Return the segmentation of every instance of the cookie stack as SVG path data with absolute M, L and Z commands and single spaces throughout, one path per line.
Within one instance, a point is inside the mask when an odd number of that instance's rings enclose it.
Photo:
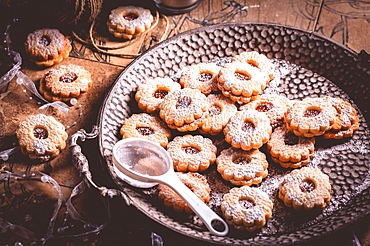
M 90 73 L 81 66 L 74 65 L 62 65 L 58 67 L 53 68 L 48 71 L 40 81 L 39 92 L 49 101 L 69 101 L 73 98 L 77 98 L 83 93 L 87 92 L 92 85 L 92 81 Z

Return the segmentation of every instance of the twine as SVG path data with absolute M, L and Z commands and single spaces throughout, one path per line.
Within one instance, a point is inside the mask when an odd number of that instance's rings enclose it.
M 113 56 L 130 59 L 133 59 L 141 55 L 141 53 L 135 54 L 130 54 L 110 52 L 106 50 L 116 50 L 121 49 L 127 47 L 137 41 L 141 37 L 146 34 L 152 30 L 158 25 L 159 19 L 159 14 L 157 10 L 156 12 L 156 16 L 154 17 L 154 21 L 150 28 L 142 33 L 136 37 L 132 39 L 121 43 L 117 46 L 118 45 L 110 46 L 100 45 L 95 42 L 96 38 L 95 40 L 93 33 L 96 22 L 96 19 L 93 20 L 89 28 L 89 36 L 88 40 L 85 40 L 79 36 L 76 32 L 72 31 L 73 36 L 79 41 L 84 44 L 91 46 L 97 51 L 103 54 Z M 166 26 L 164 34 L 160 38 L 159 42 L 161 42 L 168 36 L 169 30 L 169 22 L 167 17 L 162 15 L 161 15 L 164 19 L 166 22 Z
M 67 0 L 67 1 L 70 5 L 74 7 L 74 15 L 73 22 L 76 24 L 81 20 L 84 13 L 85 13 L 86 9 L 90 10 L 88 21 L 91 22 L 95 20 L 97 18 L 101 11 L 103 3 L 103 0 Z

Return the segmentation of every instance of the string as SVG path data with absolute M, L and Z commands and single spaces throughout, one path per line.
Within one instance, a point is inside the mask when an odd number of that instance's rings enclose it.
M 82 43 L 88 45 L 92 45 L 93 48 L 99 52 L 107 55 L 120 57 L 122 58 L 133 59 L 141 55 L 140 53 L 136 54 L 131 54 L 117 53 L 106 51 L 109 50 L 116 50 L 121 49 L 127 47 L 137 41 L 143 35 L 145 35 L 152 30 L 158 25 L 160 17 L 158 11 L 156 11 L 156 15 L 154 19 L 154 21 L 150 28 L 138 36 L 136 37 L 131 40 L 124 42 L 117 46 L 112 46 L 100 45 L 95 42 L 95 39 L 93 33 L 96 22 L 95 19 L 90 26 L 89 31 L 89 37 L 88 41 L 85 40 L 81 38 L 78 34 L 73 31 L 72 33 L 75 38 Z M 159 42 L 162 42 L 167 36 L 169 32 L 169 22 L 167 17 L 162 15 L 161 16 L 165 21 L 166 22 L 165 26 L 165 31 L 164 33 L 161 37 Z

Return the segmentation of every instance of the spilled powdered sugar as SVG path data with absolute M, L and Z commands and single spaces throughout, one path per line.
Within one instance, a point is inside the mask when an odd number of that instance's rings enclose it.
M 265 153 L 269 163 L 268 170 L 268 176 L 258 185 L 251 185 L 259 188 L 267 194 L 274 204 L 272 216 L 257 235 L 264 236 L 296 230 L 314 225 L 330 216 L 334 215 L 336 211 L 346 208 L 353 198 L 359 195 L 370 186 L 369 156 L 370 148 L 369 140 L 370 136 L 366 122 L 358 109 L 360 120 L 360 127 L 353 137 L 339 141 L 316 138 L 315 152 L 308 166 L 319 168 L 330 177 L 332 188 L 330 203 L 323 210 L 316 214 L 308 212 L 298 212 L 286 207 L 282 201 L 278 198 L 279 186 L 286 176 L 292 170 L 283 168 L 271 160 L 267 150 L 264 145 L 260 150 Z M 274 79 L 269 83 L 263 92 L 265 94 L 278 94 L 285 95 L 290 99 L 302 99 L 308 97 L 320 97 L 326 95 L 339 95 L 343 98 L 349 98 L 340 88 L 325 78 L 313 72 L 283 60 L 272 59 L 275 67 Z M 211 189 L 210 201 L 206 204 L 222 217 L 220 206 L 224 195 L 233 187 L 229 182 L 224 181 L 216 169 L 215 164 L 202 174 L 206 176 Z M 170 77 L 176 82 L 180 79 L 184 66 L 177 70 L 171 71 Z M 197 216 L 191 215 L 188 222 L 197 227 L 203 224 Z M 216 59 L 211 61 L 220 66 L 231 61 L 230 57 Z M 155 197 L 155 191 L 147 194 Z

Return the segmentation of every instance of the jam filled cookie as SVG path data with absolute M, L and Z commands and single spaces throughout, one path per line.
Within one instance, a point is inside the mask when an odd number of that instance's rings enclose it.
M 154 19 L 149 9 L 144 8 L 135 6 L 121 6 L 117 8 L 112 10 L 108 18 L 107 22 L 108 30 L 112 34 L 117 38 L 121 38 L 129 40 L 134 38 L 138 36 L 150 28 Z
M 242 186 L 245 185 L 251 186 L 253 184 L 257 184 L 261 183 L 263 179 L 268 175 L 268 163 L 265 154 L 258 150 L 252 149 L 254 150 L 244 151 L 240 149 L 228 148 L 228 149 L 221 151 L 220 155 L 216 158 L 217 170 L 221 175 L 224 180 L 228 181 L 234 185 Z
M 196 130 L 201 123 L 196 120 L 201 118 L 208 110 L 210 106 L 206 96 L 196 89 L 188 88 L 183 89 L 174 91 L 173 93 L 167 95 L 159 106 L 159 114 L 162 119 L 167 123 L 170 128 L 176 129 L 185 125 L 190 124 L 188 130 L 186 127 L 182 129 L 182 131 L 191 130 Z M 191 123 L 196 123 L 195 125 L 191 125 Z
M 210 106 L 207 113 L 203 119 L 203 123 L 200 128 L 200 133 L 207 134 L 216 135 L 221 132 L 228 122 L 231 117 L 237 112 L 237 108 L 233 102 L 228 98 L 227 98 L 221 94 L 211 94 L 207 96 L 208 101 L 209 99 Z
M 269 60 L 266 56 L 255 51 L 245 51 L 240 54 L 233 57 L 231 61 L 238 61 L 245 62 L 252 65 L 253 66 L 259 68 L 262 73 L 266 73 L 269 77 L 269 81 L 273 79 L 275 71 L 275 67 L 271 60 Z
M 221 205 L 221 210 L 228 224 L 232 226 L 238 230 L 245 230 L 251 232 L 261 228 L 266 224 L 267 220 L 271 218 L 272 216 L 273 203 L 267 194 L 258 188 L 254 187 L 246 186 L 240 187 L 234 187 L 227 193 L 223 197 Z
M 53 68 L 48 71 L 40 81 L 40 85 L 39 89 L 41 93 L 47 100 L 54 101 L 68 101 L 72 98 L 77 98 L 83 93 L 87 92 L 92 85 L 92 81 L 90 72 L 84 69 L 83 67 L 75 65 L 62 65 L 57 68 Z
M 59 30 L 55 29 L 44 28 L 36 30 L 28 35 L 25 44 L 25 51 L 29 54 L 29 58 L 39 66 L 46 66 L 48 67 L 60 62 L 64 59 L 68 57 L 72 49 L 69 39 L 64 36 Z
M 176 172 L 177 175 L 182 182 L 199 198 L 206 204 L 210 199 L 210 188 L 206 178 L 202 175 L 198 173 L 194 173 L 190 172 L 186 173 Z M 158 184 L 158 195 L 159 199 L 163 200 L 165 206 L 172 207 L 175 211 L 180 212 L 184 211 L 190 214 L 194 213 L 193 212 L 186 202 L 174 191 L 168 186 L 163 184 Z
M 355 131 L 359 129 L 359 118 L 356 111 L 349 102 L 342 100 L 344 99 L 338 98 L 326 97 L 336 110 L 337 111 L 335 123 L 330 130 L 324 133 L 323 137 L 329 139 L 341 139 L 345 137 L 351 137 Z
M 279 164 L 285 168 L 298 168 L 302 166 L 307 165 L 310 161 L 314 153 L 315 138 L 313 137 L 308 138 L 296 136 L 293 132 L 287 130 L 285 126 L 280 126 L 282 127 L 275 128 L 271 135 L 270 139 L 267 143 L 267 147 L 268 151 L 271 156 L 273 161 Z
M 217 80 L 218 82 L 218 87 L 225 96 L 230 98 L 231 100 L 236 101 L 243 103 L 247 103 L 252 100 L 252 97 L 260 94 L 265 88 L 267 84 L 267 74 L 261 73 L 259 69 L 247 63 L 236 61 L 229 63 L 225 64 L 221 69 Z
M 170 131 L 164 122 L 163 122 L 158 118 L 152 115 L 145 113 L 141 113 L 139 114 L 134 114 L 124 120 L 122 127 L 120 129 L 120 133 L 122 138 L 126 138 L 133 137 L 142 138 L 153 141 L 165 148 L 166 147 L 171 136 L 171 132 Z
M 270 120 L 266 115 L 256 110 L 250 109 L 248 110 L 238 111 L 229 121 L 225 127 L 223 131 L 225 136 L 225 140 L 235 148 L 240 148 L 244 150 L 257 149 L 259 148 L 269 140 L 272 131 L 272 127 L 270 125 Z
M 178 171 L 183 172 L 192 171 L 190 172 L 205 171 L 212 164 L 216 161 L 216 156 L 217 148 L 213 145 L 212 140 L 199 135 L 192 136 L 188 134 L 183 136 L 176 136 L 173 140 L 169 142 L 167 146 L 167 150 L 171 157 L 173 161 L 174 169 Z
M 192 88 L 200 90 L 203 94 L 208 95 L 213 91 L 217 91 L 217 77 L 221 67 L 214 63 L 199 63 L 186 67 L 182 73 L 179 82 L 183 88 Z
M 69 135 L 66 133 L 64 125 L 51 116 L 47 116 L 43 114 L 38 114 L 30 116 L 26 119 L 20 123 L 19 127 L 16 132 L 16 134 L 22 153 L 27 155 L 32 159 L 40 161 L 47 161 L 52 159 L 56 157 L 66 146 L 66 141 Z
M 293 131 L 295 135 L 299 136 L 310 137 L 323 135 L 326 131 L 330 130 L 335 122 L 336 116 L 337 111 L 327 99 L 323 98 L 305 98 L 299 101 L 295 101 L 291 107 L 287 111 L 285 118 L 286 125 L 289 131 Z
M 243 105 L 238 109 L 242 110 L 249 109 L 253 109 L 266 114 L 270 120 L 270 123 L 273 129 L 274 128 L 284 123 L 284 116 L 287 110 L 290 106 L 290 100 L 284 96 L 276 94 L 265 94 L 258 96 L 255 100 Z
M 148 79 L 142 84 L 138 86 L 137 91 L 135 95 L 135 98 L 138 103 L 139 108 L 144 111 L 148 113 L 152 113 L 158 111 L 159 104 L 162 102 L 164 97 L 168 94 L 173 92 L 173 91 L 181 89 L 181 85 L 168 78 L 156 78 L 152 79 Z
M 295 169 L 290 173 L 286 175 L 282 183 L 280 184 L 279 189 L 278 197 L 283 201 L 286 206 L 291 207 L 298 210 L 304 208 L 304 210 L 311 210 L 315 208 L 323 209 L 329 202 L 331 198 L 330 191 L 331 193 L 331 187 L 330 183 L 329 176 L 323 173 L 320 169 L 316 168 L 307 167 L 303 167 L 300 169 Z

